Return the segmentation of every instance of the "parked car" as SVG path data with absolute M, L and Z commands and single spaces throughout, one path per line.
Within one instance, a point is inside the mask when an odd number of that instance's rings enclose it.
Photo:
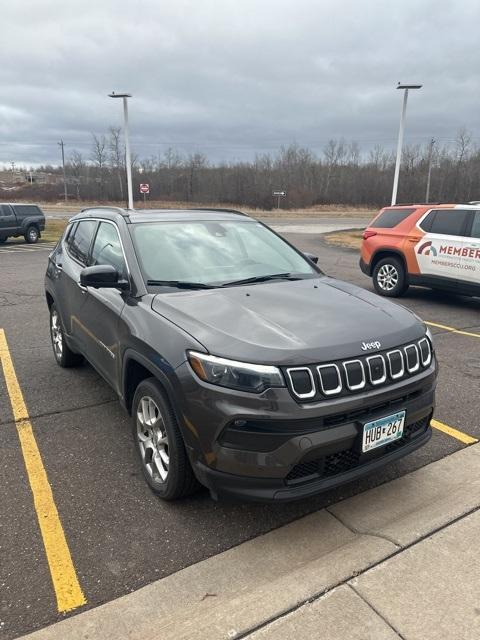
M 417 449 L 430 438 L 437 370 L 431 336 L 425 325 L 410 311 L 351 284 L 330 278 L 310 259 L 263 224 L 239 212 L 226 210 L 134 211 L 112 208 L 88 209 L 73 217 L 49 260 L 45 282 L 54 357 L 61 367 L 74 366 L 86 358 L 115 390 L 131 417 L 133 436 L 147 483 L 158 496 L 169 500 L 189 494 L 201 483 L 214 495 L 280 502 L 304 497 L 357 478 Z
M 361 250 L 360 269 L 372 278 L 375 289 L 380 295 L 395 297 L 403 295 L 411 284 L 447 290 L 465 295 L 480 296 L 480 207 L 475 205 L 456 204 L 419 204 L 389 207 L 381 210 L 364 232 Z
M 9 237 L 15 237 L 24 236 L 26 243 L 36 243 L 41 236 L 41 231 L 45 230 L 45 217 L 43 212 L 39 206 L 32 204 L 2 203 L 0 206 L 0 243 L 4 243 Z

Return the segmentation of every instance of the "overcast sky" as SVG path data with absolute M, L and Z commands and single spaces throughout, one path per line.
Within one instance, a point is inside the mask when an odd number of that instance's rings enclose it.
M 141 156 L 156 155 L 171 145 L 184 153 L 203 151 L 213 160 L 251 159 L 258 152 L 274 152 L 282 145 L 295 141 L 320 153 L 329 138 L 356 140 L 364 150 L 378 143 L 391 148 L 395 143 L 402 95 L 395 88 L 397 81 L 424 83 L 423 90 L 411 93 L 407 117 L 406 141 L 423 143 L 433 136 L 445 143 L 454 138 L 459 127 L 466 126 L 476 140 L 480 140 L 480 50 L 479 46 L 480 2 L 476 0 L 404 0 L 397 2 L 366 0 L 161 0 L 137 2 L 122 0 L 13 0 L 2 2 L 0 31 L 0 163 L 59 162 L 58 139 L 64 138 L 68 155 L 75 147 L 88 157 L 92 131 L 98 134 L 122 123 L 121 103 L 106 97 L 111 90 L 131 92 L 130 113 L 132 146 Z

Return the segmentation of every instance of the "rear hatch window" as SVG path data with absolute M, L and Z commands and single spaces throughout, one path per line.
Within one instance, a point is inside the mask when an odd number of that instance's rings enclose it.
M 389 208 L 380 213 L 373 223 L 369 225 L 372 228 L 392 228 L 396 226 L 404 220 L 414 212 L 416 208 Z
M 36 216 L 43 215 L 41 211 L 38 206 L 32 205 L 15 205 L 14 207 L 17 214 L 21 217 L 32 216 Z

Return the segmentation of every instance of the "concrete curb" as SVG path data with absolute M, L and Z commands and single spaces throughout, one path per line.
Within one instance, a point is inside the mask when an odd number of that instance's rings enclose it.
M 164 640 L 217 640 L 240 637 L 344 583 L 442 527 L 480 506 L 480 480 L 478 473 L 480 458 L 480 443 L 469 447 L 398 479 L 296 521 L 176 573 L 132 593 L 24 637 L 33 640 L 138 639 L 160 637 Z

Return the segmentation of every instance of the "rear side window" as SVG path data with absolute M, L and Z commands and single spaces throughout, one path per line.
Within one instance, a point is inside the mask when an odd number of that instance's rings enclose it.
M 452 209 L 441 209 L 430 212 L 420 225 L 422 229 L 428 232 L 444 235 L 463 236 L 467 218 L 470 212 L 468 210 Z
M 473 220 L 471 233 L 471 237 L 476 238 L 480 238 L 480 211 L 476 211 Z
M 85 220 L 78 223 L 76 229 L 70 232 L 67 243 L 69 254 L 82 264 L 86 266 L 90 247 L 97 222 L 93 220 Z
M 0 217 L 2 216 L 4 216 L 2 217 L 14 215 L 9 205 L 0 205 Z
M 37 206 L 31 205 L 16 205 L 15 208 L 16 213 L 21 217 L 34 216 L 42 215 L 41 211 Z
M 404 220 L 414 212 L 416 208 L 391 208 L 389 209 L 385 209 L 377 218 L 373 223 L 369 225 L 372 228 L 392 228 L 396 226 Z

